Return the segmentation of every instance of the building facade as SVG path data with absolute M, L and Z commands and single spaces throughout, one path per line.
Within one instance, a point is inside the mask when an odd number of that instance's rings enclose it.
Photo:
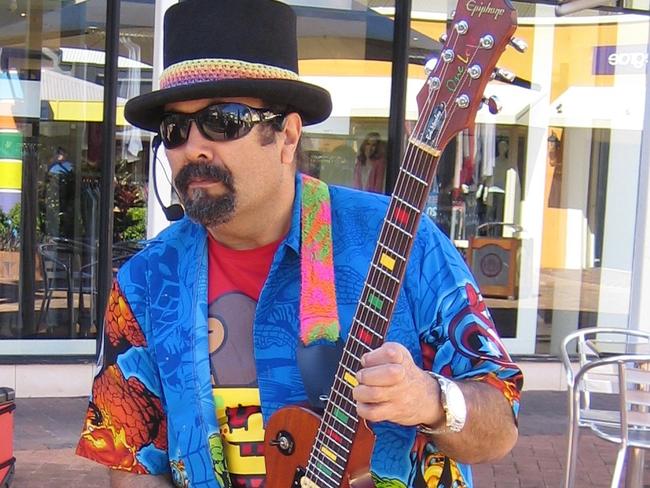
M 509 47 L 498 64 L 505 70 L 488 84 L 485 96 L 503 105 L 498 114 L 482 107 L 473 125 L 456 136 L 444 150 L 425 212 L 448 234 L 473 270 L 509 351 L 530 361 L 529 387 L 561 387 L 561 373 L 556 359 L 562 337 L 579 327 L 610 326 L 650 330 L 650 311 L 641 298 L 650 285 L 650 259 L 647 255 L 650 115 L 647 97 L 650 24 L 647 5 L 636 4 L 557 17 L 554 6 L 544 3 L 514 2 L 518 17 L 516 36 L 528 45 Z M 122 116 L 125 100 L 155 88 L 161 68 L 162 16 L 171 0 L 57 0 L 10 0 L 0 2 L 0 219 L 0 384 L 16 387 L 18 395 L 87 393 L 107 289 L 106 270 L 113 271 L 145 240 L 168 225 L 153 195 L 151 175 L 155 172 L 163 200 L 173 199 L 164 154 L 155 165 L 150 151 L 151 135 L 129 125 Z M 331 90 L 334 109 L 328 121 L 305 129 L 301 169 L 328 182 L 389 194 L 397 174 L 401 155 L 417 117 L 416 95 L 426 81 L 425 65 L 438 56 L 455 1 L 289 0 L 297 13 L 301 78 Z M 72 390 L 54 381 L 62 367 L 82 376 Z M 553 373 L 536 375 L 537 367 L 547 362 Z M 49 373 L 54 383 L 40 384 Z M 47 373 L 53 361 L 59 372 Z

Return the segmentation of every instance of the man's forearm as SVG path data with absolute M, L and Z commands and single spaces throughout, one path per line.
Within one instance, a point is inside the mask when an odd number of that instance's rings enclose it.
M 156 476 L 135 474 L 122 471 L 110 470 L 110 484 L 111 488 L 164 488 L 173 487 L 169 476 L 161 475 Z
M 518 434 L 510 404 L 500 391 L 491 385 L 477 381 L 459 381 L 457 383 L 463 392 L 467 406 L 467 419 L 462 432 L 440 434 L 433 436 L 437 447 L 451 458 L 459 462 L 471 464 L 486 462 L 498 459 L 506 455 L 514 446 L 517 440 Z

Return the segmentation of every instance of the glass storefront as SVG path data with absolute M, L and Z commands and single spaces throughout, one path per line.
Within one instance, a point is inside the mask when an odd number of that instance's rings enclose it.
M 106 30 L 106 1 L 39 1 L 11 0 L 0 2 L 0 198 L 0 333 L 2 353 L 11 355 L 16 340 L 51 339 L 94 339 L 97 334 L 96 311 L 101 168 L 103 164 L 104 132 L 103 122 Z M 127 98 L 151 87 L 151 67 L 153 2 L 123 2 L 123 18 L 118 65 L 118 95 L 114 222 L 115 266 L 145 234 L 146 203 L 144 191 L 148 169 L 148 151 L 141 134 L 125 124 L 122 109 Z M 51 348 L 40 344 L 41 353 L 48 354 Z
M 484 96 L 497 96 L 503 108 L 498 114 L 491 114 L 486 106 L 479 111 L 475 125 L 456 138 L 442 156 L 437 183 L 432 192 L 430 214 L 466 257 L 480 285 L 501 334 L 512 352 L 522 354 L 557 354 L 563 336 L 578 328 L 593 326 L 627 327 L 628 320 L 638 181 L 647 80 L 645 75 L 648 53 L 648 16 L 587 11 L 576 17 L 556 17 L 554 7 L 546 5 L 516 4 L 519 24 L 515 35 L 529 46 L 523 54 L 509 47 L 498 63 L 516 76 L 512 84 L 497 80 L 490 82 Z M 434 38 L 445 32 L 445 20 L 453 5 L 438 10 L 427 2 L 413 2 L 412 26 Z M 412 71 L 409 76 L 416 86 L 424 80 L 424 72 Z M 416 118 L 414 105 L 408 112 L 409 118 Z
M 556 354 L 561 338 L 576 328 L 590 326 L 628 326 L 632 262 L 646 90 L 649 23 L 647 15 L 593 11 L 557 18 L 552 5 L 516 3 L 520 23 L 516 35 L 529 45 L 523 54 L 510 47 L 498 64 L 516 75 L 513 83 L 491 80 L 485 95 L 498 97 L 503 108 L 497 115 L 481 108 L 474 125 L 457 136 L 443 152 L 426 211 L 468 260 L 510 351 L 516 354 Z M 100 169 L 102 165 L 106 27 L 106 1 L 0 0 L 0 38 L 0 354 L 11 354 L 9 344 L 36 348 L 40 354 L 73 354 L 81 340 L 94 341 L 98 325 L 93 321 L 97 284 Z M 440 53 L 447 20 L 456 3 L 413 0 L 409 33 L 405 119 L 397 141 L 388 121 L 395 95 L 393 81 L 395 16 L 399 1 L 304 0 L 288 2 L 297 12 L 301 78 L 331 90 L 334 112 L 326 122 L 305 128 L 301 169 L 328 182 L 380 193 L 389 192 L 398 163 L 389 147 L 404 146 L 417 117 L 415 97 L 426 78 L 424 64 Z M 116 143 L 115 147 L 114 240 L 115 268 L 153 228 L 146 214 L 155 212 L 155 199 L 149 202 L 150 135 L 126 124 L 122 110 L 126 99 L 150 90 L 154 81 L 155 0 L 122 0 L 120 20 Z M 159 168 L 159 183 L 165 185 L 164 170 Z M 91 355 L 94 344 L 82 350 Z

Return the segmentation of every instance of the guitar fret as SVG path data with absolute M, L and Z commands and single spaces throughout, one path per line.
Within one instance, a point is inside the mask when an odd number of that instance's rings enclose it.
M 379 290 L 375 287 L 367 283 L 366 286 L 374 292 L 381 296 L 383 298 L 389 301 L 390 303 L 394 303 L 394 300 Z
M 350 453 L 350 450 L 343 445 L 338 442 L 330 437 L 326 437 L 326 439 L 337 445 L 339 447 L 346 453 Z M 317 444 L 319 441 L 322 445 L 326 445 L 325 443 L 325 439 L 320 438 L 319 436 L 316 440 Z
M 366 349 L 366 352 L 369 352 L 373 350 L 373 349 L 359 339 L 353 335 L 348 336 L 358 344 L 362 346 Z
M 413 173 L 409 171 L 403 167 L 401 167 L 400 170 L 402 172 L 418 182 L 419 183 L 426 187 L 430 186 L 429 185 L 428 182 L 419 177 Z
M 376 310 L 373 308 L 362 302 L 360 302 L 360 305 L 364 308 L 368 310 L 385 321 L 388 321 L 388 319 Z
M 407 261 L 406 260 L 406 258 L 400 254 L 396 252 L 396 251 L 380 242 L 377 245 L 388 251 L 403 262 Z
M 398 230 L 402 233 L 409 237 L 409 238 L 413 238 L 413 235 L 398 225 L 389 220 L 385 220 L 387 224 L 388 224 Z
M 321 441 L 321 448 L 316 448 L 318 453 L 322 454 L 321 460 L 327 462 L 326 467 L 327 466 L 333 469 L 336 468 L 341 469 L 341 475 L 346 466 L 339 464 L 338 460 L 340 456 L 340 453 L 336 453 L 331 449 L 327 446 L 325 446 Z
M 400 280 L 374 263 L 372 263 L 371 266 L 375 269 L 379 271 L 386 276 L 390 278 L 397 283 L 400 283 Z
M 340 399 L 345 400 L 345 401 L 349 406 L 356 407 L 356 403 L 345 395 L 341 394 L 337 392 L 337 395 Z M 342 408 L 342 405 L 339 403 L 336 404 Z
M 324 416 L 323 418 L 323 424 L 328 427 L 332 431 L 338 435 L 350 445 L 352 444 L 352 439 L 348 437 L 344 434 L 338 431 L 335 427 L 328 423 Z M 324 433 L 324 435 L 328 436 L 330 439 L 331 437 L 329 433 Z M 335 442 L 339 442 L 337 441 L 335 440 Z
M 341 360 L 340 365 L 341 368 L 348 372 L 352 375 L 356 375 L 356 372 L 347 365 L 345 363 L 343 360 Z M 356 360 L 356 357 L 355 358 Z M 358 360 L 357 361 L 358 363 Z
M 348 430 L 353 433 L 356 427 L 351 427 L 334 413 L 330 411 L 326 411 L 326 416 L 328 413 L 333 420 L 334 420 L 339 424 L 343 426 Z M 354 417 L 348 417 L 348 421 L 350 418 L 356 421 L 353 423 L 357 423 L 355 418 Z M 339 410 L 338 407 L 334 407 Z
M 341 398 L 347 399 L 345 392 L 340 391 L 340 389 L 345 388 L 349 388 L 351 392 L 353 387 L 340 376 L 340 370 L 335 377 L 331 391 L 331 395 L 330 400 L 334 401 L 334 405 L 344 410 L 347 414 L 351 414 L 345 408 L 334 400 L 335 395 Z M 341 364 L 339 369 L 345 369 Z M 345 375 L 350 375 L 346 371 Z
M 354 321 L 355 322 L 359 324 L 367 331 L 372 333 L 373 335 L 381 340 L 383 340 L 383 336 L 373 329 L 369 327 L 365 324 L 359 320 L 355 318 Z
M 413 211 L 419 214 L 421 213 L 421 212 L 418 208 L 411 204 L 407 201 L 401 198 L 394 194 L 393 197 L 394 199 L 407 207 Z
M 339 482 L 331 477 L 325 472 L 324 473 L 323 469 L 318 465 L 323 463 L 318 462 L 315 468 L 317 473 L 312 473 L 312 476 L 314 476 L 321 482 L 315 485 L 319 488 L 335 488 L 339 486 Z M 323 479 L 323 476 L 327 477 L 330 481 Z M 323 465 L 322 467 L 329 470 L 327 466 Z M 333 486 L 328 483 L 333 482 L 334 484 Z M 327 483 L 324 486 L 323 483 Z

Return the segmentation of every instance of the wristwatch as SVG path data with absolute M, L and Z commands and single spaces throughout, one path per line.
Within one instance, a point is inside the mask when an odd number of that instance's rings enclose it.
M 459 386 L 453 381 L 441 375 L 428 371 L 429 374 L 437 380 L 440 388 L 440 398 L 443 409 L 445 413 L 446 421 L 444 427 L 436 429 L 424 424 L 419 424 L 416 429 L 422 433 L 430 435 L 453 432 L 460 432 L 465 425 L 467 413 L 467 408 L 464 396 Z

